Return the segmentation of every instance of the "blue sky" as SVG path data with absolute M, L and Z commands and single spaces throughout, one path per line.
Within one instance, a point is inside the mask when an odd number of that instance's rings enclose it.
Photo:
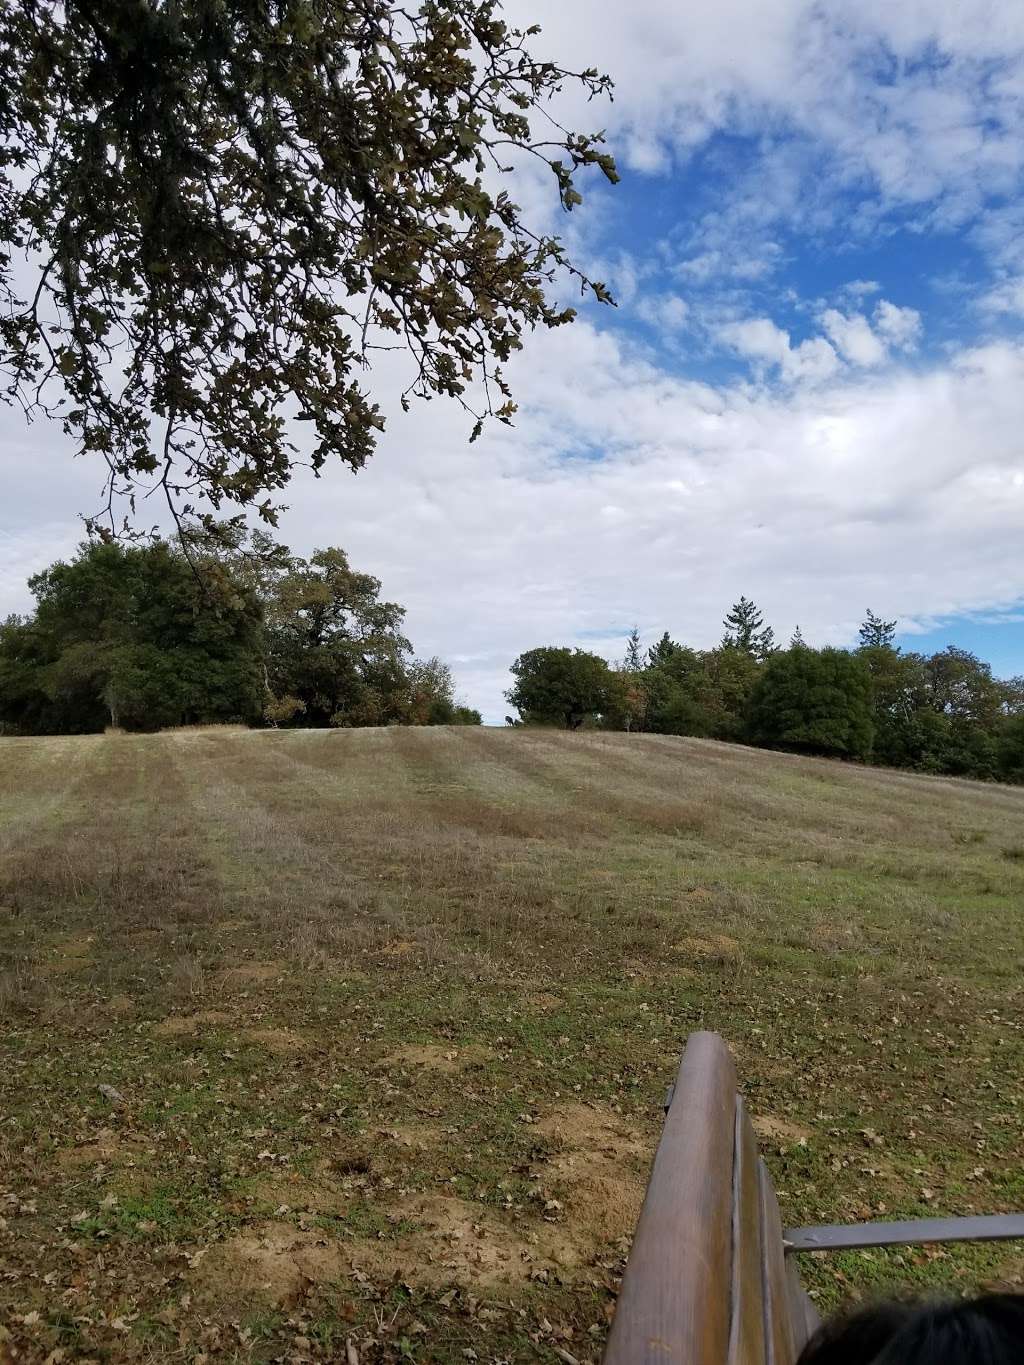
M 996 676 L 1007 677 L 1020 676 L 1024 668 L 1022 657 L 1022 634 L 1024 629 L 1024 611 L 1015 618 L 994 621 L 983 618 L 953 618 L 919 634 L 899 633 L 897 643 L 902 649 L 927 654 L 943 650 L 950 644 L 969 650 L 990 663 Z
M 580 130 L 604 126 L 623 175 L 619 187 L 584 181 L 584 207 L 565 217 L 536 162 L 516 170 L 511 190 L 538 229 L 562 232 L 578 262 L 614 290 L 616 310 L 586 305 L 574 327 L 531 337 L 509 372 L 520 408 L 514 430 L 492 428 L 471 448 L 464 414 L 437 401 L 403 416 L 396 400 L 405 376 L 388 367 L 373 378 L 390 423 L 377 455 L 357 478 L 340 471 L 294 483 L 281 531 L 297 551 L 338 543 L 408 609 L 407 630 L 419 652 L 452 659 L 462 692 L 491 719 L 502 719 L 509 662 L 526 647 L 577 642 L 616 658 L 632 621 L 649 641 L 665 630 L 700 647 L 718 641 L 722 615 L 741 593 L 756 599 L 783 639 L 798 621 L 809 643 L 851 644 L 866 607 L 898 620 L 906 647 L 936 648 L 952 642 L 977 650 L 1005 675 L 1024 670 L 1024 336 L 1024 6 L 982 0 L 638 0 L 509 0 L 513 17 L 544 26 L 534 46 L 569 63 L 607 69 L 617 82 L 614 104 L 585 104 L 567 87 L 558 116 Z M 0 413 L 0 612 L 25 606 L 24 576 L 74 544 L 99 476 L 73 461 L 59 431 Z

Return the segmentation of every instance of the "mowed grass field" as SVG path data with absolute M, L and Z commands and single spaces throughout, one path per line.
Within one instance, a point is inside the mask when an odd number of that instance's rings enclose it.
M 900 775 L 677 738 L 535 731 L 390 729 L 332 733 L 216 731 L 0 742 L 0 1360 L 597 1361 L 661 1123 L 661 1101 L 688 1031 L 711 1027 L 729 1038 L 788 1223 L 1024 1209 L 1024 791 Z M 888 1286 L 1020 1285 L 1024 1246 L 1004 1245 L 807 1259 L 803 1267 L 822 1307 Z

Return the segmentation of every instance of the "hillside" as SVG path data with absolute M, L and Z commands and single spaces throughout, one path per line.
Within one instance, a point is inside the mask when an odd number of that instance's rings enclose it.
M 360 1359 L 479 1360 L 596 1359 L 660 1122 L 660 1102 L 688 1030 L 714 1027 L 730 1039 L 789 1223 L 1023 1207 L 1024 791 L 900 775 L 697 741 L 637 735 L 467 729 L 262 733 L 231 730 L 0 742 L 0 1171 L 1 1316 L 28 1360 L 53 1350 L 118 1359 L 336 1359 L 350 1340 Z M 1021 1249 L 998 1246 L 812 1261 L 822 1305 L 868 1283 L 1020 1281 Z

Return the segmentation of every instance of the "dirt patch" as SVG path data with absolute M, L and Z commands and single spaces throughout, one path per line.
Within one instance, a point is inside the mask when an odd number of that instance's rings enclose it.
M 609 1110 L 578 1104 L 569 1104 L 553 1109 L 539 1119 L 535 1126 L 537 1132 L 544 1136 L 556 1139 L 567 1147 L 592 1148 L 623 1156 L 643 1154 L 648 1149 L 639 1134 L 618 1115 Z
M 784 1118 L 770 1115 L 752 1116 L 752 1125 L 760 1138 L 778 1142 L 795 1143 L 808 1140 L 812 1135 L 809 1129 Z
M 237 1302 L 248 1293 L 284 1307 L 295 1303 L 309 1285 L 329 1283 L 347 1278 L 350 1268 L 343 1246 L 318 1231 L 300 1229 L 286 1222 L 267 1222 L 257 1229 L 249 1230 L 213 1247 L 195 1268 L 197 1289 L 216 1298 L 228 1298 Z
M 420 950 L 420 945 L 410 939 L 398 939 L 392 941 L 384 946 L 383 951 L 384 956 L 398 958 L 409 957 Z
M 134 1012 L 135 1004 L 133 998 L 125 994 L 115 994 L 106 1003 L 106 1010 L 116 1017 L 123 1017 Z
M 352 1196 L 351 1191 L 339 1187 L 336 1176 L 325 1171 L 313 1178 L 290 1172 L 258 1181 L 253 1188 L 253 1197 L 256 1203 L 270 1209 L 279 1217 L 284 1211 L 341 1215 L 349 1208 Z
M 353 1275 L 381 1282 L 396 1281 L 429 1288 L 456 1284 L 476 1289 L 563 1276 L 581 1263 L 579 1252 L 564 1228 L 547 1224 L 526 1230 L 509 1225 L 495 1211 L 453 1197 L 431 1195 L 414 1197 L 393 1208 L 390 1218 L 396 1229 L 396 1237 L 338 1241 L 317 1230 L 299 1228 L 284 1221 L 270 1221 L 215 1246 L 194 1269 L 194 1280 L 201 1294 L 238 1301 L 240 1295 L 251 1294 L 283 1307 L 294 1304 L 310 1286 L 344 1280 Z
M 383 1060 L 383 1065 L 415 1069 L 422 1069 L 449 1074 L 454 1073 L 472 1064 L 479 1064 L 489 1059 L 492 1055 L 489 1049 L 478 1045 L 459 1047 L 430 1044 L 408 1044 L 394 1051 Z
M 564 1205 L 568 1226 L 578 1241 L 593 1246 L 632 1235 L 643 1202 L 648 1168 L 653 1151 L 640 1135 L 616 1114 L 579 1105 L 569 1105 L 551 1112 L 538 1121 L 537 1132 L 556 1141 L 560 1150 L 536 1169 L 540 1197 L 552 1197 Z
M 682 955 L 704 959 L 724 960 L 739 958 L 742 952 L 742 947 L 736 939 L 726 935 L 718 934 L 704 937 L 691 936 L 678 941 L 672 945 L 673 951 Z
M 292 1056 L 304 1050 L 308 1045 L 308 1040 L 295 1031 L 281 1028 L 265 1027 L 263 1028 L 248 1028 L 242 1031 L 242 1036 L 246 1042 L 258 1044 L 277 1056 Z
M 220 979 L 225 986 L 233 987 L 270 982 L 282 977 L 286 971 L 284 965 L 278 962 L 252 962 L 238 965 L 227 969 L 220 975 Z
M 543 1012 L 548 1012 L 560 1008 L 564 1003 L 562 997 L 548 992 L 537 992 L 527 996 L 527 1002 L 530 1006 Z
M 186 1015 L 169 1016 L 155 1024 L 153 1030 L 158 1035 L 164 1037 L 179 1037 L 192 1038 L 207 1030 L 225 1026 L 231 1022 L 231 1017 L 227 1012 L 216 1010 L 208 1010 Z
M 200 1037 L 206 1031 L 231 1025 L 234 1021 L 232 1014 L 219 1010 L 206 1010 L 187 1015 L 170 1016 L 156 1024 L 153 1032 L 162 1037 L 190 1039 Z M 308 1040 L 294 1030 L 271 1027 L 240 1028 L 239 1037 L 247 1043 L 259 1046 L 277 1056 L 295 1056 L 308 1046 Z
M 381 1131 L 382 1135 L 403 1148 L 422 1151 L 434 1149 L 440 1146 L 445 1139 L 441 1129 L 425 1124 L 405 1125 Z
M 79 970 L 90 965 L 93 960 L 94 940 L 92 936 L 73 936 L 53 946 L 52 951 L 54 955 L 45 959 L 40 965 L 43 972 L 53 975 L 62 975 Z
M 97 1165 L 135 1165 L 146 1152 L 142 1142 L 126 1138 L 109 1128 L 104 1128 L 89 1138 L 72 1146 L 58 1150 L 56 1154 L 57 1165 L 67 1169 Z
M 352 1267 L 376 1279 L 396 1279 L 429 1287 L 453 1283 L 475 1287 L 519 1283 L 532 1278 L 547 1278 L 572 1269 L 580 1263 L 580 1254 L 564 1227 L 546 1223 L 530 1229 L 512 1226 L 493 1210 L 454 1197 L 430 1195 L 409 1199 L 391 1216 L 402 1221 L 396 1242 L 376 1240 L 352 1244 L 351 1257 Z

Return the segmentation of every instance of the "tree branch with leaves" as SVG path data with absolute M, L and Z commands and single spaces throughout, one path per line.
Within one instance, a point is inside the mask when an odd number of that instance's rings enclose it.
M 531 328 L 569 323 L 575 310 L 554 297 L 568 275 L 582 292 L 609 302 L 608 291 L 573 266 L 559 238 L 531 226 L 502 183 L 525 157 L 544 162 L 565 211 L 581 203 L 576 172 L 595 165 L 614 183 L 618 174 L 599 133 L 579 134 L 559 125 L 550 104 L 567 83 L 580 83 L 591 98 L 610 92 L 607 77 L 535 58 L 527 46 L 537 31 L 508 25 L 496 0 L 425 0 L 412 7 L 380 0 L 11 0 L 0 8 L 0 368 L 6 400 L 57 417 L 80 450 L 106 463 L 104 514 L 97 523 L 113 533 L 117 498 L 160 489 L 178 519 L 239 503 L 273 524 L 277 497 L 300 461 L 318 472 L 333 458 L 357 471 L 371 454 L 385 420 L 372 391 L 374 362 L 389 348 L 410 352 L 414 367 L 401 402 L 441 395 L 466 407 L 475 437 L 488 416 L 509 423 L 516 408 L 502 369 Z M 310 424 L 308 450 L 295 444 L 294 421 Z

